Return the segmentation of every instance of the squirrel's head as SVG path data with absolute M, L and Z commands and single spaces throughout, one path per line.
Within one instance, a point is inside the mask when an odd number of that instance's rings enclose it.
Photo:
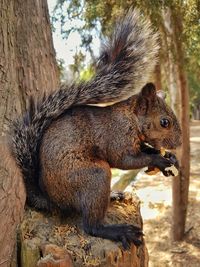
M 138 117 L 142 132 L 145 138 L 145 142 L 149 143 L 151 145 L 155 148 L 159 149 L 163 147 L 167 149 L 174 149 L 181 145 L 181 128 L 179 123 L 174 113 L 170 107 L 165 102 L 163 94 L 156 92 L 156 87 L 151 83 L 149 83 L 143 87 L 141 91 L 138 95 L 136 104 L 136 108 L 135 113 L 136 111 Z

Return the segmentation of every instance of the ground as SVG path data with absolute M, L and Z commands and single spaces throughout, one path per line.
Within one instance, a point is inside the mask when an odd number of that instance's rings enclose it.
M 171 184 L 173 177 L 168 178 L 160 175 L 148 176 L 141 172 L 135 184 L 137 194 L 141 200 L 142 204 L 141 207 L 141 211 L 144 223 L 144 229 L 145 237 L 150 259 L 149 266 L 152 267 L 200 267 L 200 159 L 200 121 L 191 122 L 191 170 L 190 181 L 189 200 L 185 240 L 181 242 L 171 242 L 171 233 L 170 233 L 172 222 L 172 209 Z

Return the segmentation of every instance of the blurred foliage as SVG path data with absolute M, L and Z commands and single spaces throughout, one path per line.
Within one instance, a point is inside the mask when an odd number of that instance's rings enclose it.
M 113 23 L 116 20 L 130 8 L 138 7 L 144 15 L 149 17 L 154 27 L 161 32 L 164 28 L 163 23 L 163 11 L 167 8 L 171 8 L 175 19 L 177 15 L 181 17 L 182 23 L 176 27 L 181 27 L 177 39 L 182 42 L 183 52 L 184 52 L 182 60 L 184 66 L 187 71 L 190 91 L 191 95 L 191 103 L 195 104 L 200 98 L 200 17 L 200 0 L 126 0 L 104 0 L 100 1 L 94 0 L 58 0 L 52 18 L 52 22 L 60 22 L 63 36 L 66 39 L 72 31 L 78 31 L 82 38 L 82 45 L 92 56 L 94 58 L 93 50 L 91 46 L 94 34 L 98 35 L 102 40 L 102 34 L 107 35 L 111 32 Z M 74 73 L 81 73 L 81 70 L 84 66 L 84 55 L 77 53 L 74 58 L 74 64 L 72 67 Z M 165 62 L 166 46 L 163 52 L 161 48 L 161 64 Z M 172 54 L 175 52 L 173 46 L 167 48 L 172 50 Z M 86 71 L 84 75 L 89 77 L 87 71 Z
M 80 73 L 80 80 L 83 81 L 88 81 L 94 76 L 95 72 L 94 68 L 93 68 L 91 64 L 89 67 L 83 69 Z
M 64 71 L 65 69 L 64 64 L 64 60 L 59 58 L 56 59 L 57 63 L 59 72 L 59 75 L 61 82 L 64 78 Z
M 200 84 L 199 77 L 198 77 L 193 73 L 189 72 L 188 76 L 188 80 L 190 91 L 190 104 L 192 108 L 193 109 L 196 105 L 200 105 Z
M 73 56 L 74 59 L 74 63 L 69 66 L 70 69 L 74 75 L 75 78 L 80 76 L 80 73 L 84 66 L 85 55 L 80 51 L 79 52 L 75 52 L 77 53 Z

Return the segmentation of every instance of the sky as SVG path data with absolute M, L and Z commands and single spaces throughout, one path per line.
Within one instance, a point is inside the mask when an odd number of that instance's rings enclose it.
M 59 24 L 55 25 L 54 25 L 56 30 L 53 33 L 53 39 L 54 45 L 58 59 L 64 59 L 65 63 L 64 65 L 67 69 L 69 65 L 73 63 L 73 55 L 79 50 L 81 43 L 81 39 L 80 35 L 76 32 L 71 33 L 68 38 L 67 40 L 63 40 L 63 39 L 61 35 L 61 30 Z M 47 0 L 48 2 L 49 11 L 50 15 L 51 15 L 56 4 L 57 0 Z M 99 50 L 99 39 L 98 41 L 96 37 L 94 40 L 94 44 L 93 48 L 95 48 L 94 54 L 97 55 Z M 86 63 L 88 63 L 90 59 L 90 58 L 89 54 L 86 54 Z
M 63 40 L 60 29 L 59 25 L 56 25 L 56 30 L 57 31 L 53 32 L 53 39 L 54 45 L 58 59 L 64 59 L 65 63 L 65 66 L 69 66 L 68 65 L 73 63 L 73 56 L 78 48 L 79 48 L 81 43 L 81 39 L 78 33 L 73 33 L 69 36 L 68 40 Z M 57 0 L 48 0 L 49 13 L 51 14 L 56 4 Z

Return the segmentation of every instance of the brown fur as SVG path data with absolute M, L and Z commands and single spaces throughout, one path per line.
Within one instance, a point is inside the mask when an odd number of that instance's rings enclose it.
M 171 110 L 162 99 L 155 94 L 155 87 L 149 83 L 140 94 L 134 96 L 127 100 L 108 107 L 93 107 L 89 106 L 75 107 L 69 110 L 57 120 L 53 122 L 45 133 L 42 141 L 40 153 L 41 169 L 40 180 L 44 190 L 52 201 L 62 209 L 72 207 L 77 210 L 82 212 L 85 225 L 89 227 L 102 223 L 109 201 L 110 191 L 111 167 L 123 169 L 130 169 L 141 168 L 149 165 L 153 165 L 159 167 L 164 171 L 164 167 L 172 165 L 171 162 L 155 152 L 151 154 L 142 153 L 141 143 L 147 142 L 155 147 L 165 146 L 167 148 L 176 148 L 181 143 L 181 132 L 180 127 L 175 116 Z M 170 118 L 171 126 L 167 129 L 163 128 L 159 122 L 162 117 Z M 146 89 L 151 91 L 146 96 Z M 141 142 L 140 135 L 144 136 Z M 161 166 L 159 160 L 162 160 Z

